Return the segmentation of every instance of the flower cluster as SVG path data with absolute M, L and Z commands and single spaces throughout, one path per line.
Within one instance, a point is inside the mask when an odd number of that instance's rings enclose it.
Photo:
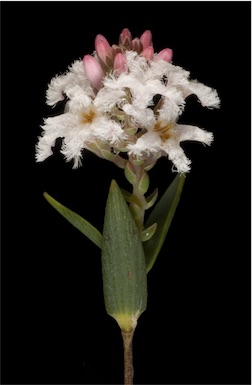
M 210 145 L 213 139 L 213 135 L 199 127 L 177 123 L 179 118 L 185 107 L 186 98 L 192 94 L 196 95 L 202 106 L 210 108 L 217 108 L 220 102 L 216 90 L 190 79 L 190 73 L 182 68 L 171 63 L 172 57 L 172 49 L 166 48 L 158 53 L 154 51 L 151 32 L 147 30 L 138 38 L 133 39 L 129 29 L 124 29 L 120 35 L 118 45 L 111 45 L 103 35 L 97 35 L 95 41 L 95 50 L 92 55 L 85 55 L 83 60 L 78 60 L 73 63 L 65 74 L 54 77 L 48 87 L 47 94 L 47 105 L 54 106 L 61 100 L 67 99 L 65 110 L 63 114 L 45 119 L 42 127 L 43 131 L 36 146 L 36 160 L 40 163 L 52 154 L 52 149 L 57 138 L 63 138 L 61 151 L 67 161 L 73 160 L 73 168 L 81 166 L 82 151 L 86 149 L 101 157 L 112 161 L 120 167 L 125 168 L 126 158 L 120 154 L 125 153 L 132 162 L 147 162 L 153 165 L 160 156 L 167 156 L 173 164 L 173 169 L 180 173 L 188 172 L 190 168 L 190 162 L 179 143 L 183 141 L 191 140 Z

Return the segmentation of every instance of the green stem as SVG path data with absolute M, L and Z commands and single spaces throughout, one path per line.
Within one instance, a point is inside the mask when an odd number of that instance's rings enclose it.
M 148 202 L 146 201 L 145 194 L 149 187 L 149 179 L 148 172 L 155 164 L 157 159 L 154 157 L 148 158 L 147 160 L 139 162 L 130 155 L 125 167 L 125 175 L 127 179 L 132 185 L 132 192 L 130 197 L 128 198 L 129 206 L 131 213 L 138 228 L 140 233 L 143 231 L 144 227 L 145 211 L 150 207 Z
M 134 196 L 138 202 L 139 203 L 138 205 L 139 209 L 137 217 L 135 219 L 136 224 L 140 231 L 142 231 L 144 223 L 145 210 L 146 202 L 143 194 L 139 191 L 138 186 L 134 186 L 133 184 L 133 189 L 132 196 Z
M 136 176 L 135 180 L 132 184 L 133 189 L 132 194 L 133 199 L 136 203 L 138 207 L 137 212 L 134 216 L 135 221 L 137 226 L 140 231 L 142 231 L 144 224 L 144 219 L 146 207 L 147 204 L 145 198 L 144 194 L 140 191 L 139 187 L 139 183 L 143 170 L 143 165 L 137 165 L 129 159 L 129 163 L 130 162 Z M 133 206 L 132 209 L 134 210 Z
M 124 385 L 133 385 L 133 377 L 134 373 L 133 364 L 133 357 L 132 344 L 134 332 L 134 330 L 127 332 L 122 331 L 123 344 L 124 352 Z

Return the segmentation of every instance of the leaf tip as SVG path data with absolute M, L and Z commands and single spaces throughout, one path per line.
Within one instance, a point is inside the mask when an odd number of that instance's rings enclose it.
M 43 195 L 47 202 L 51 204 L 53 204 L 51 203 L 55 200 L 46 192 L 44 192 Z
M 47 192 L 43 192 L 43 196 L 48 202 L 50 197 L 50 196 Z
M 114 191 L 119 189 L 117 182 L 113 179 L 112 179 L 110 187 L 110 191 Z

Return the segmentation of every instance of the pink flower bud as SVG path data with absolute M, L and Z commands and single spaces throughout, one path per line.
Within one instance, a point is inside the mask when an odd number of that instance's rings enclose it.
M 162 50 L 155 56 L 154 61 L 157 61 L 161 59 L 166 61 L 169 62 L 171 61 L 173 56 L 173 52 L 172 49 L 166 48 Z
M 122 31 L 122 32 L 119 37 L 119 45 L 121 44 L 125 46 L 126 48 L 130 48 L 131 46 L 132 39 L 132 35 L 128 28 L 124 28 Z
M 112 59 L 112 49 L 107 40 L 103 35 L 99 34 L 98 34 L 95 39 L 95 49 L 99 59 L 104 62 L 106 63 L 106 61 L 107 57 L 111 59 Z
M 117 45 L 112 45 L 112 49 L 113 55 L 114 57 L 117 53 L 121 53 L 124 51 Z
M 137 52 L 139 54 L 142 52 L 143 48 L 142 44 L 139 38 L 134 38 L 132 41 L 132 50 Z
M 119 75 L 127 70 L 127 65 L 125 57 L 122 53 L 117 53 L 114 60 L 114 69 L 118 75 Z
M 152 34 L 150 30 L 147 30 L 141 35 L 140 40 L 143 46 L 143 50 L 148 47 L 153 45 L 152 42 Z
M 93 56 L 89 55 L 85 55 L 83 59 L 83 62 L 85 73 L 92 86 L 98 90 L 102 87 L 102 80 L 104 76 L 104 73 L 100 65 L 96 59 Z
M 148 60 L 152 60 L 154 56 L 154 50 L 152 46 L 150 46 L 146 48 L 141 52 L 141 56 L 143 56 Z

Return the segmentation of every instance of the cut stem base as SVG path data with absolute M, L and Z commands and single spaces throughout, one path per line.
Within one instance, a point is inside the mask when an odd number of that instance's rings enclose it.
M 133 364 L 133 357 L 132 344 L 133 340 L 134 330 L 133 330 L 129 332 L 124 332 L 122 331 L 123 344 L 124 354 L 124 385 L 133 385 L 133 377 L 134 373 Z

